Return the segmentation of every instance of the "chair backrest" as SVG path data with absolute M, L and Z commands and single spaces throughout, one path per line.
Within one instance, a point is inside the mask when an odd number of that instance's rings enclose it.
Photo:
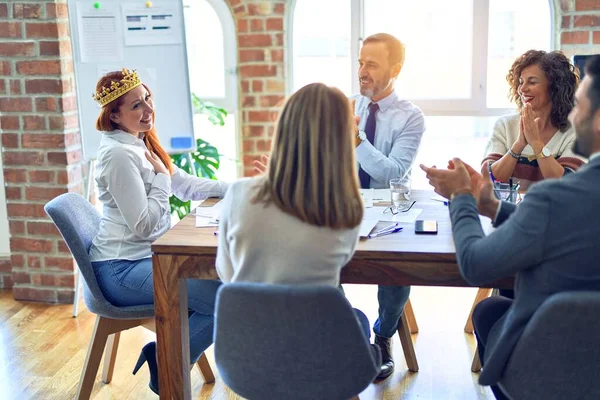
M 89 256 L 89 251 L 93 239 L 98 232 L 101 218 L 96 209 L 81 195 L 74 193 L 65 193 L 49 201 L 44 208 L 60 232 L 75 260 L 83 277 L 84 298 L 87 308 L 92 312 L 108 318 L 123 319 L 143 318 L 152 316 L 152 307 L 148 313 L 148 306 L 120 307 L 115 307 L 105 298 L 97 282 Z
M 600 384 L 597 379 L 600 368 L 600 292 L 581 292 L 561 292 L 552 296 L 543 303 L 528 323 L 510 358 L 499 386 L 512 398 L 517 399 L 584 399 L 600 398 Z
M 348 399 L 358 394 L 370 384 L 379 372 L 380 356 L 375 354 L 361 329 L 351 306 L 338 289 L 324 286 L 310 287 L 248 283 L 224 284 L 217 293 L 215 328 L 215 359 L 223 381 L 238 394 L 249 399 Z

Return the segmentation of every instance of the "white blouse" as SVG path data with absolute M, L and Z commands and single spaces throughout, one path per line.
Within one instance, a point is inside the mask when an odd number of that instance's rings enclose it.
M 156 174 L 152 165 L 145 157 L 146 146 L 142 140 L 124 131 L 117 130 L 110 132 L 103 132 L 96 164 L 96 177 L 99 199 L 103 204 L 103 213 L 98 234 L 93 240 L 90 250 L 91 261 L 101 261 L 115 259 L 137 260 L 151 256 L 151 244 L 170 228 L 170 209 L 169 198 L 172 193 L 182 200 L 198 200 L 209 197 L 222 197 L 227 189 L 227 184 L 223 182 L 191 176 L 175 166 L 173 175 L 169 176 L 162 173 Z

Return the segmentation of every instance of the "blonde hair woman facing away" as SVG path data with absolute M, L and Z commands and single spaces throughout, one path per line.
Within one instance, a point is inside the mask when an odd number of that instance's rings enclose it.
M 339 286 L 341 268 L 350 260 L 355 250 L 363 214 L 363 207 L 360 195 L 354 151 L 354 139 L 356 126 L 349 101 L 338 89 L 315 83 L 303 87 L 289 98 L 280 116 L 275 133 L 267 174 L 233 183 L 223 201 L 219 229 L 219 242 L 216 265 L 221 280 L 225 282 L 257 282 L 278 284 Z M 368 320 L 365 335 L 369 336 Z

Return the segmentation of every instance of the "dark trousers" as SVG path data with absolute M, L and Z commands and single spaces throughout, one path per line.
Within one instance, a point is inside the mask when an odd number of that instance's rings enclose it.
M 362 330 L 364 333 L 368 343 L 370 343 L 371 332 L 370 329 L 370 324 L 367 316 L 360 310 L 356 308 L 353 308 L 356 317 Z M 343 288 L 341 284 L 337 287 L 342 293 L 345 297 L 345 293 Z
M 367 343 L 370 343 L 371 332 L 370 331 L 370 324 L 368 318 L 361 310 L 354 308 L 354 312 L 356 317 L 367 340 Z
M 478 352 L 482 367 L 484 367 L 484 355 L 489 333 L 494 324 L 504 315 L 512 304 L 514 300 L 501 296 L 493 296 L 480 302 L 475 308 L 473 312 L 473 323 L 478 346 Z M 492 385 L 491 389 L 497 399 L 508 399 L 497 385 Z

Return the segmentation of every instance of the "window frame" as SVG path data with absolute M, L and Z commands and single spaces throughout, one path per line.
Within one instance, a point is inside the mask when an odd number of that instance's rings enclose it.
M 467 99 L 407 99 L 420 107 L 426 115 L 439 116 L 499 116 L 514 112 L 516 108 L 487 108 L 487 80 L 489 4 L 490 0 L 473 0 L 473 34 L 471 98 Z M 361 43 L 364 38 L 364 2 L 369 0 L 349 0 L 351 9 L 351 38 L 350 57 L 354 60 L 358 60 Z M 294 66 L 293 53 L 294 13 L 297 2 L 303 0 L 291 0 L 286 18 L 288 27 L 286 40 L 288 45 L 288 50 L 286 54 L 287 89 L 288 95 L 292 93 L 293 89 Z M 557 15 L 554 0 L 547 0 L 550 14 L 550 29 L 549 36 L 551 49 L 556 49 L 556 22 Z M 358 62 L 353 62 L 350 67 L 352 77 L 356 77 L 358 73 Z M 359 93 L 358 79 L 352 79 L 352 93 Z M 483 53 L 486 57 L 480 57 Z M 486 32 L 480 35 L 479 32 Z
M 202 100 L 211 102 L 218 106 L 223 108 L 232 113 L 236 113 L 238 106 L 238 66 L 237 55 L 236 28 L 233 16 L 225 0 L 205 0 L 214 10 L 221 24 L 223 38 L 224 54 L 223 52 L 225 72 L 225 97 L 210 97 L 200 96 Z M 187 61 L 187 53 L 186 55 L 186 63 Z
M 240 95 L 239 88 L 239 74 L 238 57 L 237 30 L 233 14 L 226 0 L 205 0 L 214 10 L 221 24 L 223 39 L 223 51 L 225 74 L 225 93 L 224 97 L 207 97 L 199 95 L 202 100 L 213 103 L 218 107 L 224 108 L 235 121 L 234 144 L 234 159 L 239 160 L 243 152 L 242 145 L 240 105 L 239 100 Z M 236 177 L 243 176 L 244 167 L 242 163 L 238 161 L 236 171 Z M 186 42 L 186 63 L 190 66 L 187 57 L 187 45 L 190 44 Z M 222 149 L 218 150 L 222 153 Z

